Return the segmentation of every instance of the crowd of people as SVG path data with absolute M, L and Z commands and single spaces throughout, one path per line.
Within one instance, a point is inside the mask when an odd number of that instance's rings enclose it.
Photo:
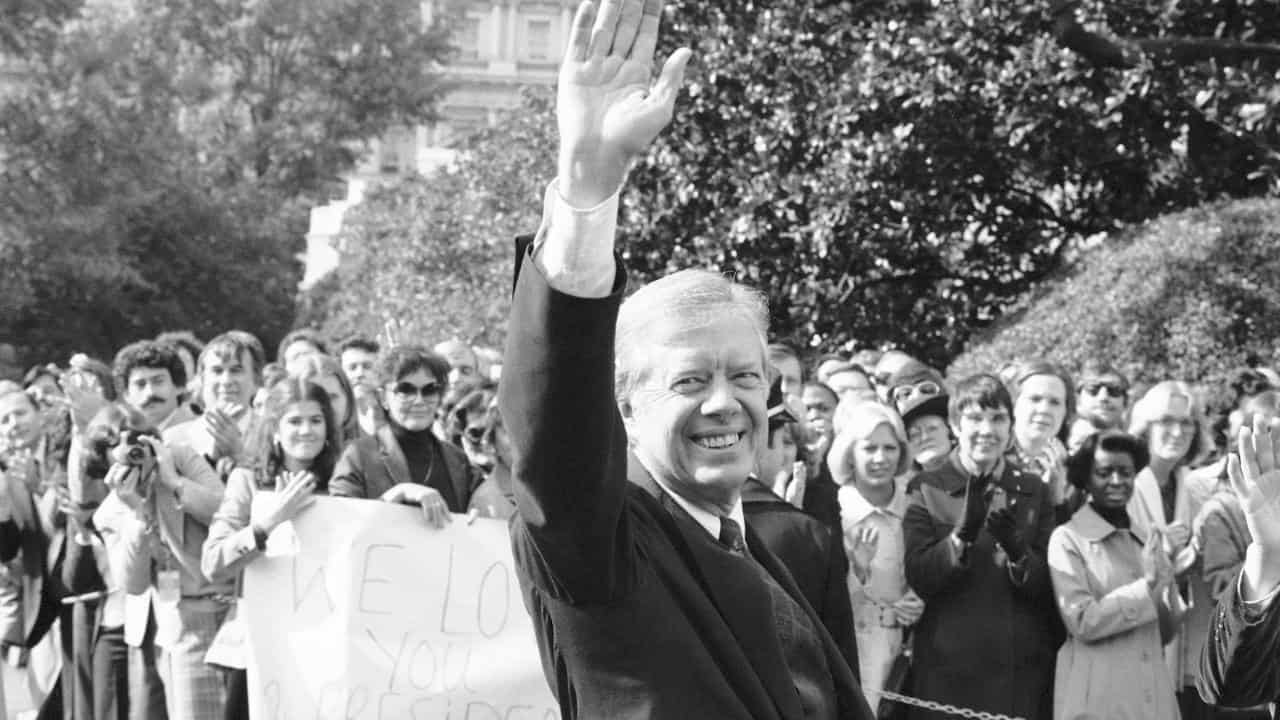
M 1012 359 L 1006 367 L 954 379 L 899 350 L 806 356 L 784 343 L 767 343 L 767 303 L 759 293 L 713 272 L 684 269 L 626 295 L 626 273 L 614 248 L 619 196 L 630 163 L 669 121 L 690 52 L 677 49 L 652 80 L 661 0 L 607 0 L 578 7 L 559 76 L 560 175 L 548 186 L 538 235 L 520 240 L 507 345 L 501 354 L 454 340 L 432 346 L 390 336 L 348 338 L 335 348 L 305 329 L 286 336 L 271 361 L 255 335 L 232 329 L 203 343 L 186 331 L 131 343 L 107 363 L 81 354 L 0 385 L 0 639 L 4 662 L 24 672 L 46 718 L 247 718 L 248 688 L 237 617 L 241 570 L 262 555 L 273 529 L 304 512 L 316 494 L 419 507 L 425 524 L 440 528 L 461 512 L 508 519 L 516 568 L 549 683 L 565 718 L 942 718 L 959 711 L 1027 718 L 1264 718 L 1280 695 L 1280 437 L 1280 378 L 1269 368 L 1242 369 L 1231 413 L 1209 419 L 1205 387 L 1172 379 L 1145 384 L 1099 357 L 1070 372 L 1044 359 Z
M 218 635 L 237 633 L 236 607 L 241 569 L 260 555 L 272 530 L 304 510 L 315 493 L 421 506 L 425 521 L 441 527 L 456 512 L 505 519 L 515 510 L 509 481 L 511 457 L 494 404 L 495 386 L 482 353 L 455 339 L 429 347 L 402 342 L 384 348 L 371 338 L 350 338 L 331 352 L 315 333 L 299 330 L 283 339 L 272 362 L 254 334 L 232 330 L 203 343 L 186 331 L 128 344 L 108 364 L 79 353 L 64 366 L 37 364 L 19 381 L 0 380 L 0 482 L 0 637 L 6 663 L 21 670 L 43 716 L 85 719 L 248 717 L 244 651 Z M 279 502 L 254 504 L 254 494 L 273 490 Z

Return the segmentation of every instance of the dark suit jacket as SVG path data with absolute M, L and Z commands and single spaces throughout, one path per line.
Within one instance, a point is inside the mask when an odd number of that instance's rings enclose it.
M 565 718 L 801 718 L 802 708 L 773 626 L 771 596 L 755 570 L 727 552 L 685 513 L 672 514 L 674 503 L 644 471 L 637 471 L 628 483 L 628 443 L 613 395 L 614 327 L 625 274 L 619 270 L 613 295 L 602 299 L 579 299 L 553 291 L 536 268 L 526 267 L 517 281 L 499 396 L 501 411 L 515 448 L 514 487 L 518 511 L 510 529 L 517 571 L 539 642 L 544 671 Z M 749 549 L 767 571 L 807 611 L 819 633 L 834 680 L 841 719 L 872 717 L 844 658 L 787 573 L 748 526 L 746 536 Z
M 375 500 L 396 484 L 410 482 L 408 465 L 394 437 L 388 430 L 376 436 L 361 437 L 346 447 L 335 468 L 334 475 L 327 486 L 331 496 L 362 498 Z M 451 513 L 465 513 L 473 490 L 479 485 L 479 475 L 469 464 L 464 453 L 452 445 L 433 437 L 437 462 L 433 462 L 424 484 L 430 486 L 447 482 L 452 487 L 456 505 L 448 507 Z
M 848 564 L 841 537 L 833 534 L 825 524 L 782 499 L 758 481 L 752 479 L 743 487 L 742 498 L 747 524 L 790 573 L 797 586 L 815 610 L 844 656 L 856 678 L 858 674 L 857 644 L 847 580 Z
M 1206 645 L 1202 653 L 1198 688 L 1203 699 L 1208 703 L 1231 707 L 1244 707 L 1280 702 L 1280 599 L 1274 598 L 1265 609 L 1248 608 L 1240 599 L 1237 585 L 1232 585 L 1215 609 Z

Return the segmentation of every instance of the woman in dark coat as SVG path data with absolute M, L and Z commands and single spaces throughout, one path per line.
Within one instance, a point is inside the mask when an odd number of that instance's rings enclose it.
M 448 521 L 448 513 L 465 513 L 472 493 L 480 479 L 476 470 L 470 466 L 462 450 L 437 438 L 432 431 L 437 409 L 446 387 L 449 366 L 444 359 L 421 346 L 399 346 L 388 349 L 379 362 L 379 375 L 383 383 L 380 398 L 387 412 L 388 423 L 373 436 L 361 438 L 347 446 L 339 461 L 328 488 L 332 496 L 364 498 L 419 505 L 430 522 L 440 525 Z
M 1046 559 L 1047 542 L 1054 526 L 1054 510 L 1042 479 L 1014 468 L 1003 457 L 1010 443 L 1012 400 L 996 377 L 981 374 L 962 381 L 950 397 L 949 418 L 959 446 L 942 467 L 920 473 L 912 484 L 911 503 L 904 520 L 906 581 L 926 602 L 914 636 L 913 694 L 917 697 L 982 711 L 1046 720 L 1052 716 L 1053 669 L 1056 650 L 1052 619 L 1056 613 Z M 909 717 L 932 720 L 950 716 L 913 708 Z

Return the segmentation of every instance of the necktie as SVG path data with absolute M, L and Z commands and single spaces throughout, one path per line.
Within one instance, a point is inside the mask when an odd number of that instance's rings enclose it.
M 719 541 L 731 552 L 742 557 L 748 557 L 747 549 L 741 528 L 736 521 L 728 517 L 722 517 L 719 537 Z

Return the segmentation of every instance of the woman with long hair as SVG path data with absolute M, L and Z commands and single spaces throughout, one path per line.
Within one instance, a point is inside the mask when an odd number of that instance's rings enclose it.
M 318 353 L 308 353 L 295 358 L 290 374 L 299 378 L 311 381 L 327 391 L 343 446 L 360 436 L 357 407 L 354 391 L 338 361 L 331 356 Z
M 330 395 L 323 387 L 306 379 L 290 376 L 276 383 L 269 391 L 262 413 L 251 431 L 250 448 L 251 466 L 235 468 L 230 475 L 223 501 L 214 517 L 202 553 L 202 570 L 211 580 L 238 579 L 243 567 L 261 556 L 272 530 L 295 517 L 312 501 L 313 494 L 325 494 L 341 448 L 340 430 L 330 403 Z M 226 706 L 227 720 L 249 717 L 244 657 L 229 651 L 216 638 L 209 654 L 209 662 L 231 668 Z M 263 490 L 277 492 L 277 502 L 253 504 L 254 495 Z M 236 622 L 234 612 L 227 620 L 218 636 L 230 635 Z

